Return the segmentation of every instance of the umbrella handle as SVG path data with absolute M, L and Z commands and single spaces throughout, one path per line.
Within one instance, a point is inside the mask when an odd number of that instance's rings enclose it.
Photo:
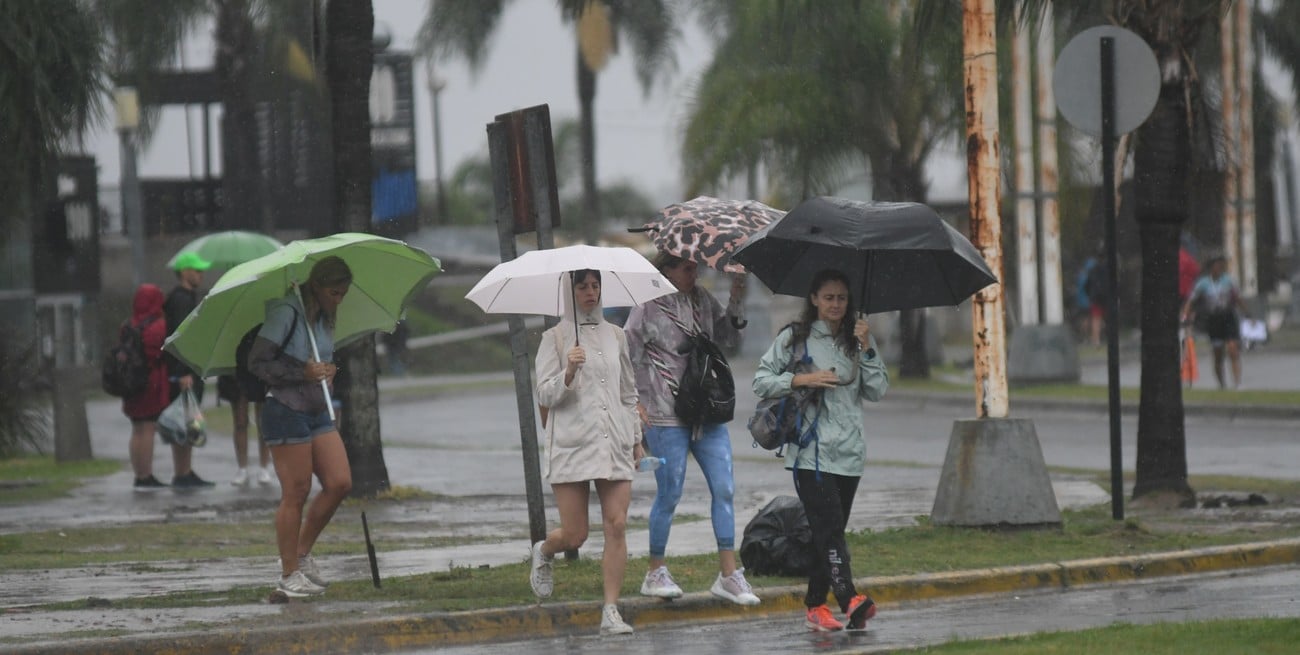
M 331 394 L 326 380 L 320 380 L 329 417 L 332 421 L 336 419 Z M 319 363 L 320 357 L 316 340 L 310 323 L 308 323 L 306 331 L 309 339 L 313 359 Z M 298 283 L 294 282 L 292 286 L 300 305 L 304 310 L 304 322 L 308 321 L 303 300 Z

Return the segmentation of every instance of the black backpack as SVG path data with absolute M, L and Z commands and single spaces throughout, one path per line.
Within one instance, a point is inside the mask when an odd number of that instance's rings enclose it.
M 735 384 L 728 362 L 717 344 L 702 333 L 696 332 L 688 337 L 686 349 L 686 367 L 677 388 L 674 410 L 679 419 L 687 425 L 698 425 L 726 423 L 734 419 L 735 401 Z
M 259 323 L 248 331 L 241 339 L 237 346 L 235 355 L 236 361 L 235 379 L 240 389 L 245 398 L 252 402 L 261 402 L 267 395 L 269 390 L 264 381 L 251 372 L 248 366 L 248 360 L 251 349 L 263 325 Z M 280 344 L 277 353 L 283 350 L 294 334 L 298 323 L 296 310 L 295 317 L 288 332 Z
M 116 397 L 129 398 L 137 396 L 148 388 L 150 370 L 144 348 L 142 332 L 155 319 L 151 318 L 139 327 L 132 324 L 130 320 L 123 322 L 119 329 L 119 341 L 105 356 L 101 366 L 101 383 L 105 392 Z

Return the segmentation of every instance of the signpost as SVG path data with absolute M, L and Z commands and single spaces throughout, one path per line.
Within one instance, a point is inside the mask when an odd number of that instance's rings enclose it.
M 1061 112 L 1070 123 L 1082 131 L 1100 138 L 1102 149 L 1104 223 L 1108 296 L 1106 310 L 1111 472 L 1112 514 L 1115 520 L 1123 519 L 1122 436 L 1119 379 L 1118 263 L 1116 233 L 1115 143 L 1118 135 L 1134 130 L 1144 122 L 1154 108 L 1159 94 L 1160 76 L 1154 53 L 1142 39 L 1130 31 L 1114 26 L 1098 26 L 1080 33 L 1065 46 L 1057 60 L 1053 85 Z

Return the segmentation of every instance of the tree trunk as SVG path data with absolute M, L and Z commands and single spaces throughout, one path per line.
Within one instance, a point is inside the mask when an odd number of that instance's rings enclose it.
M 259 180 L 262 168 L 259 162 L 257 122 L 253 92 L 256 73 L 254 57 L 256 41 L 247 0 L 221 0 L 217 3 L 216 40 L 216 71 L 223 110 L 221 133 L 223 210 L 221 220 L 221 228 L 259 230 L 269 234 L 272 228 L 270 212 L 262 211 Z
M 1171 492 L 1188 499 L 1194 495 L 1187 481 L 1186 443 L 1179 363 L 1177 270 L 1180 229 L 1188 214 L 1188 178 L 1191 153 L 1183 77 L 1177 73 L 1179 62 L 1164 66 L 1166 76 L 1153 114 L 1137 133 L 1139 146 L 1135 150 L 1135 215 L 1138 222 L 1142 248 L 1141 313 L 1141 395 L 1138 426 L 1135 498 L 1154 492 Z
M 336 227 L 339 231 L 368 232 L 371 226 L 371 184 L 372 174 L 370 140 L 369 93 L 372 65 L 373 6 L 370 0 L 330 0 L 327 7 L 327 71 L 332 113 L 334 184 L 334 212 Z M 338 351 L 336 361 L 341 371 L 335 387 L 343 404 L 339 426 L 350 460 L 354 497 L 372 497 L 390 486 L 382 449 L 377 386 L 377 367 L 374 338 L 370 336 Z
M 594 99 L 596 91 L 596 74 L 586 64 L 579 49 L 576 56 L 577 78 L 580 107 L 580 128 L 582 197 L 582 231 L 584 239 L 588 244 L 595 244 L 599 237 L 600 208 L 599 201 L 599 191 L 596 179 L 594 117 Z

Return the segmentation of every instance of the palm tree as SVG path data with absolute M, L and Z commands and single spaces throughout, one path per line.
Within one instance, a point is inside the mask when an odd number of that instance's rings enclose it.
M 851 179 L 852 171 L 865 169 L 875 199 L 926 202 L 925 163 L 942 140 L 955 138 L 961 125 L 960 23 L 925 34 L 913 28 L 915 2 L 891 1 L 872 3 L 771 2 L 715 3 L 707 15 L 727 33 L 701 81 L 685 134 L 683 156 L 690 190 L 694 191 L 762 165 L 775 176 L 788 181 L 793 200 L 829 190 Z M 929 377 L 929 363 L 924 344 L 924 312 L 911 311 L 899 317 L 904 349 L 899 374 L 905 377 Z
M 79 0 L 51 0 L 44 2 L 0 2 L 0 55 L 6 63 L 0 70 L 0 149 L 0 231 L 5 235 L 0 250 L 0 329 L 7 335 L 0 348 L 0 456 L 44 443 L 49 425 L 44 394 L 33 355 L 35 344 L 34 270 L 32 264 L 32 221 L 40 202 L 50 194 L 48 188 L 63 141 L 86 128 L 99 112 L 103 90 L 103 50 L 99 27 Z
M 337 231 L 367 232 L 371 224 L 371 163 L 369 98 L 373 59 L 374 8 L 370 0 L 330 0 L 326 7 L 326 77 L 331 108 L 334 179 L 334 218 Z M 377 384 L 378 364 L 375 352 L 374 336 L 370 336 L 340 350 L 337 357 L 340 368 L 347 377 L 339 387 L 344 406 L 340 424 L 351 466 L 354 496 L 371 497 L 391 487 L 382 451 Z
M 621 35 L 631 41 L 636 63 L 637 77 L 646 93 L 657 78 L 675 68 L 672 47 L 678 37 L 674 4 L 669 0 L 556 0 L 564 20 L 577 24 L 581 46 L 576 54 L 576 71 L 580 111 L 581 161 L 583 198 L 581 224 L 586 242 L 595 243 L 601 216 L 595 157 L 594 101 L 598 73 L 608 55 L 617 50 L 617 37 Z M 464 57 L 475 71 L 484 60 L 489 39 L 505 10 L 508 0 L 433 0 L 418 39 L 423 49 L 445 59 L 455 56 Z

